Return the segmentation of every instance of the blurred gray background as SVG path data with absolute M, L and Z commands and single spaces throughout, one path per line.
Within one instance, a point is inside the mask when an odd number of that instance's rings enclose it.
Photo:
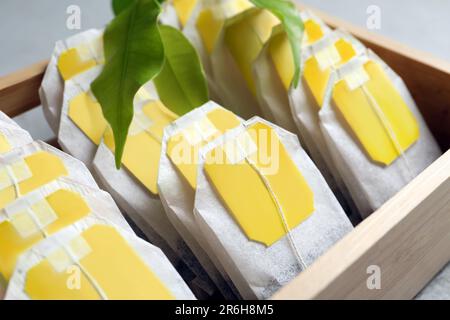
M 109 0 L 0 0 L 0 77 L 36 62 L 47 59 L 50 55 L 56 40 L 64 38 L 80 31 L 67 29 L 66 22 L 68 17 L 67 8 L 71 5 L 78 5 L 81 10 L 81 30 L 104 26 L 112 17 Z M 315 7 L 323 11 L 347 20 L 357 25 L 366 27 L 368 17 L 367 8 L 373 4 L 379 7 L 381 15 L 381 28 L 374 31 L 421 50 L 427 51 L 440 58 L 450 61 L 450 20 L 448 16 L 450 12 L 450 1 L 445 0 L 298 0 L 296 1 Z M 24 127 L 29 130 L 35 139 L 47 139 L 52 137 L 52 133 L 46 124 L 40 108 L 36 109 L 17 118 L 18 122 Z

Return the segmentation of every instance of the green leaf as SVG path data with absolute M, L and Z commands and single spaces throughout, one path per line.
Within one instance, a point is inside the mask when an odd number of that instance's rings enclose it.
M 163 26 L 160 26 L 160 32 L 164 46 L 165 52 L 165 60 L 163 68 L 159 74 L 155 77 L 154 82 L 161 100 L 165 106 L 180 116 L 205 103 L 209 100 L 208 88 L 205 75 L 198 55 L 195 49 L 186 37 L 178 30 L 170 26 Z
M 126 9 L 136 1 L 137 0 L 112 0 L 112 5 L 113 11 L 116 16 Z M 157 2 L 160 4 L 167 0 L 155 0 L 155 2 Z
M 112 0 L 112 5 L 113 11 L 116 16 L 126 9 L 136 1 L 134 0 Z
M 304 29 L 304 25 L 296 6 L 290 0 L 250 0 L 254 5 L 260 8 L 268 10 L 280 20 L 288 37 L 292 51 L 294 60 L 295 70 L 293 80 L 294 87 L 298 86 L 300 78 L 301 58 L 301 47 Z
M 105 65 L 103 71 L 91 85 L 91 89 L 102 107 L 104 116 L 111 126 L 114 135 L 116 168 L 120 168 L 122 155 L 128 132 L 133 116 L 133 99 L 139 88 L 159 73 L 164 62 L 164 49 L 158 28 L 157 20 L 160 12 L 159 2 L 152 0 L 137 0 L 133 4 L 114 19 L 107 27 L 104 34 Z

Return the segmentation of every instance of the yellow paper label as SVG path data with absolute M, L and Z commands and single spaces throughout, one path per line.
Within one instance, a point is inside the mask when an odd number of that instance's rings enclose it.
M 182 26 L 184 27 L 189 19 L 191 15 L 193 10 L 197 4 L 198 0 L 173 0 L 173 4 L 179 18 Z
M 81 73 L 82 73 L 92 68 L 98 64 L 94 59 L 85 59 L 80 55 L 80 51 L 85 50 L 89 50 L 81 45 L 79 48 L 72 48 L 62 53 L 59 58 L 58 63 L 58 68 L 60 73 L 62 77 L 65 81 L 70 79 Z
M 10 144 L 6 137 L 2 134 L 0 134 L 0 154 L 3 154 L 8 152 L 12 149 Z
M 102 110 L 100 104 L 92 98 L 90 94 L 86 93 L 82 93 L 70 100 L 69 105 L 68 116 L 77 126 L 94 144 L 99 145 L 99 144 L 108 125 L 107 121 L 104 119 Z
M 288 37 L 285 32 L 276 35 L 270 40 L 269 49 L 272 61 L 283 84 L 287 91 L 291 84 L 294 74 L 295 69 L 292 52 Z M 308 40 L 302 44 L 303 47 L 313 44 L 322 38 L 324 34 L 320 25 L 313 20 L 308 20 L 304 23 L 305 27 L 305 36 Z
M 250 1 L 246 0 L 231 0 L 223 3 L 223 4 L 215 6 L 202 10 L 199 14 L 196 25 L 204 45 L 210 55 L 213 52 L 220 33 L 227 19 L 253 7 Z
M 370 158 L 374 161 L 385 165 L 389 165 L 411 146 L 420 136 L 418 123 L 402 97 L 380 65 L 371 60 L 364 65 L 364 70 L 368 77 L 367 81 L 351 91 L 347 80 L 343 79 L 337 82 L 333 91 L 333 99 L 338 110 L 343 116 L 346 122 Z
M 25 282 L 25 291 L 31 299 L 38 300 L 48 299 L 52 300 L 56 299 L 63 300 L 100 299 L 96 285 L 102 290 L 108 299 L 114 300 L 125 299 L 161 300 L 174 299 L 173 295 L 170 291 L 144 262 L 137 253 L 113 227 L 101 225 L 95 225 L 84 231 L 80 235 L 90 250 L 77 262 L 87 274 L 75 265 L 61 273 L 56 270 L 49 259 L 43 260 L 28 271 Z
M 178 171 L 187 181 L 194 191 L 196 188 L 198 153 L 200 148 L 221 135 L 227 131 L 236 127 L 240 124 L 239 118 L 231 112 L 222 108 L 218 108 L 209 112 L 204 118 L 200 119 L 170 138 L 167 143 L 167 154 L 172 162 L 176 167 Z
M 154 194 L 158 194 L 157 181 L 161 149 L 161 144 L 164 128 L 170 123 L 178 117 L 169 110 L 159 101 L 152 101 L 142 108 L 143 115 L 148 118 L 150 125 L 146 128 L 141 128 L 140 132 L 132 135 L 128 135 L 122 159 L 123 165 L 150 191 Z M 109 128 L 105 133 L 104 142 L 113 153 L 115 146 L 112 132 Z
M 332 70 L 347 62 L 357 54 L 351 43 L 343 39 L 339 39 L 333 46 L 326 48 L 317 54 L 312 56 L 305 62 L 304 71 L 304 78 L 308 87 L 316 101 L 318 108 L 321 108 L 323 103 L 324 98 Z M 321 63 L 319 59 L 325 60 L 327 61 Z M 324 69 L 321 65 L 325 64 L 327 67 Z
M 70 225 L 88 215 L 90 210 L 87 204 L 84 200 L 81 195 L 67 190 L 58 190 L 45 198 L 43 201 L 33 204 L 30 208 L 34 215 L 34 219 L 26 212 L 21 212 L 13 214 L 10 220 L 6 220 L 0 223 L 0 273 L 5 279 L 9 280 L 15 268 L 16 262 L 20 255 L 44 238 L 45 233 L 49 235 L 54 233 Z M 35 225 L 37 220 L 40 225 L 45 227 L 41 230 L 39 225 Z M 28 234 L 24 234 L 24 230 L 29 230 Z M 51 216 L 56 214 L 56 218 Z
M 204 169 L 214 188 L 238 224 L 249 239 L 270 246 L 286 235 L 287 231 L 283 223 L 283 217 L 291 230 L 307 219 L 314 211 L 314 198 L 313 193 L 308 184 L 280 141 L 276 133 L 269 125 L 257 123 L 247 129 L 236 141 L 240 141 L 237 145 L 235 141 L 228 142 L 224 145 L 213 150 L 208 154 Z M 244 143 L 249 136 L 257 148 L 248 147 L 251 143 Z M 250 150 L 249 154 L 238 154 L 243 150 Z M 277 205 L 277 200 L 281 207 L 280 211 Z
M 244 78 L 250 90 L 256 95 L 256 89 L 253 77 L 252 66 L 253 61 L 256 59 L 263 47 L 265 42 L 269 39 L 272 29 L 275 25 L 279 24 L 279 20 L 272 14 L 268 11 L 264 10 L 256 10 L 256 11 L 245 17 L 241 20 L 233 24 L 226 29 L 225 36 L 225 42 L 228 48 Z
M 17 187 L 20 195 L 24 195 L 62 176 L 66 176 L 68 173 L 62 160 L 57 156 L 44 151 L 40 151 L 25 157 L 24 160 L 28 168 L 33 175 L 29 178 L 19 182 Z M 0 208 L 3 208 L 14 200 L 18 198 L 15 187 L 12 185 L 0 191 Z
M 316 21 L 312 19 L 310 19 L 305 22 L 304 23 L 304 27 L 306 38 L 306 45 L 310 45 L 314 43 L 323 38 L 324 34 L 324 30 L 323 30 L 321 25 Z

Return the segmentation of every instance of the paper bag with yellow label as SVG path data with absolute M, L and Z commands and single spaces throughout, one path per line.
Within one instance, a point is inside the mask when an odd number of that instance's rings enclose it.
M 91 29 L 72 36 L 64 40 L 58 41 L 55 46 L 44 76 L 39 92 L 40 98 L 43 108 L 44 114 L 51 128 L 56 134 L 58 130 L 61 110 L 63 102 L 64 82 L 88 70 L 97 65 L 104 63 L 103 48 L 103 30 Z
M 20 258 L 7 291 L 6 299 L 23 300 L 120 300 L 125 299 L 152 300 L 195 299 L 195 297 L 177 272 L 159 249 L 130 233 L 108 222 L 92 218 L 86 218 L 44 240 L 30 250 Z
M 210 53 L 206 47 L 207 42 L 204 42 L 200 31 L 200 27 L 204 30 L 211 28 L 215 29 L 216 27 L 214 21 L 205 21 L 203 25 L 197 26 L 199 15 L 206 10 L 219 3 L 221 1 L 211 0 L 194 1 L 188 0 L 181 0 L 178 2 L 183 2 L 190 3 L 195 2 L 195 5 L 191 9 L 189 5 L 187 11 L 190 12 L 183 29 L 183 33 L 190 42 L 195 48 L 200 59 L 206 76 L 211 100 L 220 103 L 221 100 L 220 91 L 214 80 L 211 63 Z M 182 9 L 180 5 L 180 10 Z
M 199 150 L 229 130 L 239 126 L 242 120 L 231 112 L 213 102 L 209 102 L 204 105 L 192 111 L 173 122 L 165 129 L 162 146 L 158 183 L 160 197 L 169 219 L 195 255 L 204 269 L 226 298 L 236 299 L 236 295 L 233 291 L 232 285 L 226 273 L 203 237 L 201 231 L 196 224 L 193 213 L 197 174 L 198 156 Z
M 19 148 L 14 149 L 8 153 L 0 155 L 0 210 L 17 199 L 61 177 L 67 177 L 72 179 L 77 182 L 94 188 L 98 188 L 97 184 L 85 166 L 78 160 L 43 142 L 36 141 Z
M 350 222 L 320 173 L 301 147 L 296 136 L 262 119 L 255 117 L 220 137 L 201 151 L 196 190 L 194 213 L 196 221 L 204 236 L 244 299 L 263 299 L 268 298 L 297 275 L 352 229 Z
M 167 217 L 162 206 L 157 185 L 162 140 L 164 128 L 178 117 L 168 109 L 159 101 L 155 90 L 150 83 L 145 90 L 139 92 L 136 97 L 134 105 L 135 109 L 134 117 L 128 133 L 123 156 L 121 169 L 116 169 L 114 158 L 114 139 L 111 129 L 107 128 L 101 141 L 93 161 L 93 167 L 97 176 L 106 190 L 111 193 L 118 204 L 130 217 L 145 234 L 150 242 L 160 247 L 174 264 L 179 264 L 181 259 L 195 275 L 199 283 L 208 295 L 212 295 L 216 289 L 214 284 L 204 271 L 191 251 Z
M 230 107 L 232 111 L 244 118 L 248 118 L 257 114 L 261 114 L 256 97 L 255 87 L 252 72 L 252 63 L 269 37 L 273 26 L 279 24 L 279 20 L 269 11 L 256 8 L 249 0 L 231 0 L 229 1 L 216 1 L 214 5 L 202 9 L 198 15 L 196 25 L 201 40 L 209 56 L 213 82 L 217 87 L 220 101 L 223 105 Z
M 18 148 L 27 144 L 31 143 L 33 140 L 29 133 L 23 129 L 13 122 L 14 124 L 0 120 L 0 155 L 8 152 L 13 150 L 14 148 Z
M 29 193 L 14 201 L 0 210 L 0 285 L 8 282 L 15 268 L 16 263 L 20 255 L 44 239 L 86 217 L 96 217 L 97 219 L 110 221 L 131 233 L 133 231 L 124 218 L 109 194 L 103 191 L 83 185 L 66 178 L 60 178 Z
M 370 51 L 366 55 L 354 58 L 347 64 L 336 70 L 332 75 L 331 85 L 328 86 L 323 105 L 319 111 L 320 124 L 327 148 L 335 166 L 363 217 L 368 216 L 394 195 L 423 170 L 442 154 L 402 79 L 380 59 Z
M 76 76 L 65 82 L 64 96 L 59 129 L 58 132 L 58 142 L 64 151 L 70 154 L 85 163 L 88 168 L 92 169 L 92 163 L 98 147 L 106 131 L 109 130 L 109 125 L 104 117 L 101 106 L 92 92 L 90 88 L 91 83 L 96 79 L 101 72 L 103 67 L 99 65 L 94 67 L 83 73 Z M 158 98 L 152 82 L 148 82 L 137 93 L 134 100 L 135 104 L 144 99 L 153 98 Z
M 298 130 L 292 115 L 289 98 L 289 93 L 294 89 L 291 87 L 295 69 L 291 46 L 282 25 L 278 25 L 273 28 L 270 38 L 265 44 L 258 56 L 253 63 L 253 71 L 255 82 L 256 93 L 264 118 L 277 124 L 287 130 L 294 132 Z M 307 53 L 311 51 L 311 46 L 322 41 L 326 38 L 330 37 L 331 30 L 317 17 L 311 13 L 303 10 L 300 15 L 304 25 L 304 30 L 302 48 L 303 56 Z M 298 86 L 302 86 L 302 81 Z M 301 61 L 305 61 L 303 57 Z

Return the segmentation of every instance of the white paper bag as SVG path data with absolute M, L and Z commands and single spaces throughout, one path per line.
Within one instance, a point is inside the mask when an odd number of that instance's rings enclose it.
M 195 199 L 195 206 L 194 213 L 198 224 L 212 248 L 243 297 L 247 299 L 255 298 L 262 299 L 269 298 L 276 291 L 295 277 L 302 269 L 298 259 L 298 255 L 302 256 L 303 263 L 308 266 L 348 232 L 352 230 L 352 226 L 344 212 L 320 173 L 301 147 L 296 136 L 282 129 L 259 118 L 255 117 L 248 121 L 242 126 L 221 137 L 202 150 L 203 155 L 199 164 L 198 183 Z M 208 152 L 230 141 L 234 141 L 244 133 L 248 127 L 261 123 L 274 129 L 276 134 L 313 193 L 314 211 L 307 219 L 291 230 L 289 234 L 269 246 L 250 240 L 240 227 L 218 195 L 202 167 Z M 290 240 L 292 240 L 296 248 L 294 251 Z
M 90 90 L 90 85 L 98 76 L 101 72 L 103 68 L 102 66 L 97 66 L 65 82 L 62 109 L 60 114 L 60 118 L 58 134 L 58 142 L 63 150 L 81 161 L 90 168 L 98 146 L 83 132 L 69 116 L 69 110 L 71 101 L 81 94 L 88 93 L 89 97 L 96 101 L 96 100 L 93 94 Z
M 0 121 L 0 136 L 4 142 L 1 144 L 0 153 L 8 152 L 15 148 L 18 148 L 32 142 L 33 140 L 29 133 L 20 127 L 16 124 L 11 124 L 8 122 Z
M 213 102 L 209 102 L 204 105 L 191 111 L 175 121 L 165 129 L 162 147 L 158 183 L 159 194 L 163 205 L 169 219 L 195 255 L 206 272 L 224 295 L 225 298 L 235 298 L 236 294 L 227 274 L 220 263 L 213 254 L 207 242 L 202 235 L 201 231 L 196 223 L 193 212 L 194 206 L 195 191 L 190 187 L 185 179 L 177 170 L 167 154 L 167 150 L 168 140 L 181 132 L 188 127 L 207 117 L 208 113 L 223 108 Z M 206 131 L 201 134 L 207 135 Z
M 93 161 L 93 167 L 101 185 L 111 194 L 117 203 L 143 232 L 150 242 L 162 249 L 172 262 L 176 265 L 181 262 L 185 264 L 191 272 L 195 273 L 195 280 L 196 284 L 209 295 L 213 295 L 216 289 L 214 284 L 205 272 L 189 248 L 167 217 L 160 199 L 158 195 L 152 193 L 123 165 L 121 169 L 117 170 L 115 164 L 114 154 L 103 141 L 99 146 Z M 149 85 L 145 97 L 149 98 L 150 100 L 137 96 L 135 100 L 135 118 L 148 103 L 157 99 L 156 91 Z M 149 168 L 149 170 L 159 170 L 156 168 Z M 132 125 L 130 132 L 134 130 Z
M 134 252 L 144 264 L 146 269 L 150 271 L 160 282 L 174 299 L 192 300 L 196 298 L 161 251 L 157 248 L 132 234 L 104 221 L 90 218 L 86 218 L 46 239 L 23 255 L 11 280 L 6 296 L 8 300 L 30 300 L 26 285 L 30 272 L 41 266 L 43 261 L 48 261 L 57 273 L 64 273 L 77 276 L 76 270 L 81 273 L 89 284 L 97 291 L 97 299 L 142 299 L 141 293 L 133 290 L 127 290 L 116 294 L 112 297 L 108 297 L 111 288 L 101 285 L 112 281 L 124 282 L 126 287 L 133 275 L 109 271 L 109 277 L 102 276 L 100 279 L 95 271 L 85 261 L 100 250 L 105 244 L 98 245 L 90 238 L 86 238 L 86 234 L 94 230 L 108 233 L 113 232 L 123 239 L 126 245 L 131 247 Z M 106 259 L 111 259 L 111 264 L 115 264 L 115 260 L 120 261 L 120 256 L 111 248 L 107 248 Z M 41 288 L 45 288 L 48 279 L 31 279 L 38 281 Z M 51 299 L 59 299 L 59 296 L 49 294 Z M 79 288 L 81 289 L 84 282 L 80 282 Z M 68 277 L 67 286 L 71 284 Z M 134 286 L 140 287 L 134 281 Z
M 380 59 L 376 55 L 369 51 L 367 56 L 362 56 L 355 58 L 332 74 L 332 79 L 328 88 L 324 104 L 319 113 L 319 119 L 322 132 L 326 142 L 326 147 L 333 161 L 334 166 L 339 173 L 357 206 L 362 217 L 366 217 L 382 205 L 429 165 L 440 156 L 441 152 L 435 140 L 431 134 L 422 116 L 402 79 Z M 360 70 L 363 65 L 370 60 L 378 64 L 383 70 L 398 92 L 417 122 L 420 136 L 407 150 L 389 165 L 377 164 L 369 158 L 335 106 L 332 97 L 335 80 L 342 79 L 356 70 Z
M 65 172 L 61 174 L 57 173 L 54 179 L 48 181 L 44 178 L 40 177 L 39 180 L 40 184 L 36 184 L 36 188 L 28 186 L 30 192 L 52 181 L 65 176 L 80 184 L 98 189 L 98 187 L 95 181 L 89 171 L 83 163 L 61 151 L 41 141 L 35 141 L 19 148 L 14 149 L 10 152 L 0 156 L 0 167 L 14 174 L 14 166 L 19 164 L 19 170 L 21 177 L 10 176 L 10 184 L 18 188 L 15 192 L 17 198 L 21 196 L 21 188 L 18 187 L 21 182 L 31 178 L 36 174 L 41 174 L 43 170 L 48 170 L 51 168 L 33 168 L 34 172 L 27 164 L 25 158 L 42 153 L 49 154 L 58 158 L 64 168 Z M 53 163 L 46 163 L 50 167 Z
M 54 49 L 45 73 L 39 92 L 40 98 L 43 108 L 44 114 L 52 130 L 57 134 L 62 104 L 63 100 L 64 82 L 58 69 L 58 63 L 60 55 L 64 52 L 72 48 L 75 48 L 83 44 L 88 45 L 90 50 L 84 53 L 99 62 L 103 59 L 103 50 L 101 45 L 102 41 L 101 38 L 104 30 L 90 29 L 63 40 L 57 42 Z
M 13 270 L 15 260 L 24 252 L 52 234 L 59 231 L 84 218 L 90 217 L 111 222 L 130 233 L 134 233 L 120 212 L 110 195 L 103 191 L 80 184 L 67 178 L 59 178 L 17 199 L 0 210 L 0 224 L 4 233 L 0 235 L 3 241 L 10 242 L 9 246 L 12 251 L 4 247 L 0 251 L 0 280 L 0 288 L 3 282 L 7 282 Z M 14 233 L 7 232 L 11 227 L 17 231 Z

